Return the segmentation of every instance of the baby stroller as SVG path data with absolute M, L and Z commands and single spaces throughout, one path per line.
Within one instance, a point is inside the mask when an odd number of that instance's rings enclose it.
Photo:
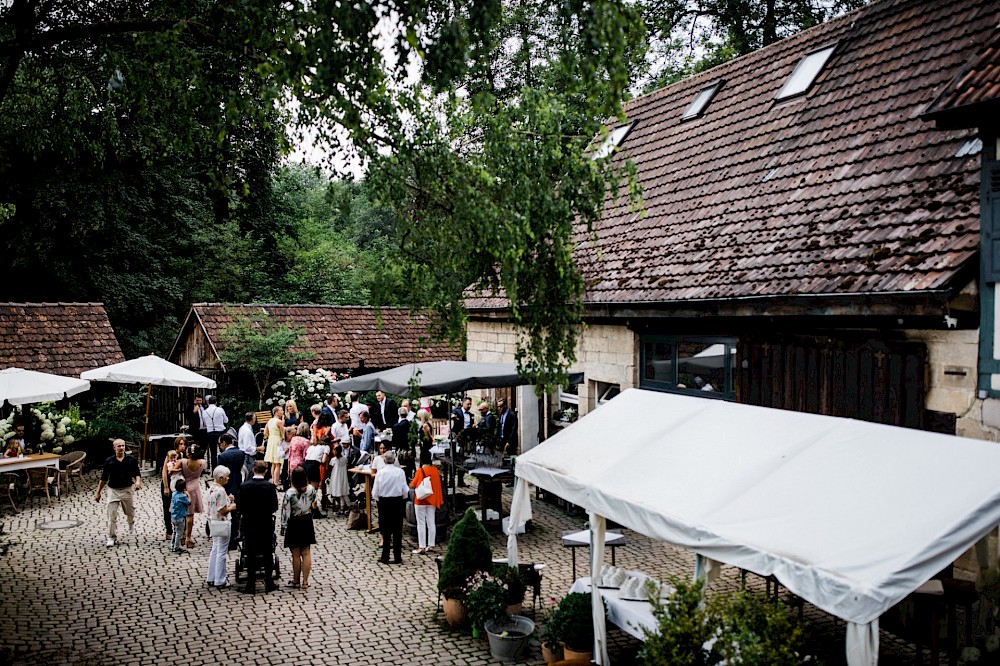
M 245 537 L 242 531 L 242 521 L 241 528 L 237 541 L 238 554 L 235 567 L 235 578 L 238 583 L 243 582 L 243 573 L 250 571 L 251 566 L 255 567 L 255 578 L 259 580 L 265 579 L 268 571 L 273 570 L 273 579 L 278 580 L 280 576 L 279 560 L 277 554 L 277 536 L 272 533 L 270 552 L 262 555 L 252 556 L 245 547 Z

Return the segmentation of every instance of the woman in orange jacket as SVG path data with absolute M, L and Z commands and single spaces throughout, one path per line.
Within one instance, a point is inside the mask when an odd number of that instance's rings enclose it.
M 434 549 L 436 534 L 436 511 L 443 503 L 443 496 L 439 472 L 431 463 L 431 454 L 428 447 L 421 447 L 420 458 L 420 468 L 415 472 L 414 477 L 410 484 L 411 488 L 417 488 L 426 478 L 430 479 L 432 494 L 422 499 L 414 497 L 414 506 L 417 525 L 418 549 L 411 551 L 415 554 L 423 554 Z

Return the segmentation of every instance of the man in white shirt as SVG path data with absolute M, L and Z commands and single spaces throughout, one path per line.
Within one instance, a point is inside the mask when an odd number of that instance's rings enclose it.
M 256 422 L 256 413 L 251 411 L 245 414 L 245 422 L 240 428 L 238 434 L 238 447 L 245 455 L 244 467 L 242 471 L 242 477 L 244 481 L 252 478 L 252 469 L 256 454 L 263 451 L 263 446 L 257 447 L 253 426 Z
M 219 437 L 223 434 L 228 423 L 228 417 L 223 409 L 217 405 L 217 396 L 209 396 L 208 399 L 209 406 L 204 410 L 203 415 L 207 431 L 207 444 L 210 457 L 211 469 L 214 469 L 218 463 L 218 447 Z
M 415 417 L 415 412 L 412 407 L 409 399 L 404 399 L 401 404 L 401 409 L 404 408 L 407 410 L 405 417 L 406 420 L 412 422 Z
M 388 450 L 384 455 L 386 466 L 376 473 L 371 493 L 373 499 L 377 500 L 380 530 L 383 540 L 380 562 L 389 565 L 389 554 L 391 546 L 394 555 L 393 564 L 401 564 L 403 522 L 405 503 L 409 489 L 403 469 L 395 465 L 395 454 Z

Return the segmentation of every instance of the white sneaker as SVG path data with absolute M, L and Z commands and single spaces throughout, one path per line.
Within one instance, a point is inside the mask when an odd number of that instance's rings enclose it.
M 106 547 L 110 548 L 116 545 L 116 540 L 112 538 L 108 538 L 106 542 Z

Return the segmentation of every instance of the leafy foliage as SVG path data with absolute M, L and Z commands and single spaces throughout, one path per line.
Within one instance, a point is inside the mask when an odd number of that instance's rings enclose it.
M 570 593 L 561 599 L 550 619 L 548 632 L 552 634 L 558 642 L 578 651 L 589 651 L 593 645 L 594 639 L 594 627 L 592 609 L 592 598 L 590 593 Z M 550 646 L 553 641 L 549 640 Z
M 258 391 L 258 410 L 262 408 L 265 393 L 277 377 L 284 376 L 301 362 L 313 357 L 313 352 L 294 350 L 300 339 L 302 329 L 291 329 L 275 321 L 262 310 L 255 314 L 248 314 L 232 311 L 228 312 L 235 320 L 224 331 L 221 337 L 224 346 L 219 355 L 230 374 L 240 372 L 248 374 L 252 379 Z
M 477 573 L 472 582 L 467 585 L 468 590 L 466 600 L 467 614 L 473 629 L 483 630 L 486 623 L 491 620 L 506 621 L 509 591 L 507 585 L 502 581 L 487 574 Z
M 714 596 L 706 601 L 703 580 L 692 583 L 673 577 L 670 581 L 677 591 L 665 602 L 654 596 L 650 599 L 657 622 L 657 630 L 645 632 L 644 644 L 639 656 L 642 663 L 649 666 L 682 665 L 740 664 L 750 666 L 778 665 L 789 666 L 816 661 L 806 653 L 808 643 L 804 624 L 790 613 L 782 603 L 772 603 L 762 596 L 746 591 Z M 711 647 L 705 647 L 711 639 Z
M 645 86 L 646 91 L 654 90 L 755 50 L 866 4 L 870 0 L 653 0 L 643 4 L 643 17 L 648 27 L 657 65 L 657 73 Z
M 492 552 L 489 535 L 475 514 L 474 510 L 470 508 L 454 526 L 442 564 L 438 584 L 439 589 L 448 599 L 465 599 L 467 581 L 479 572 L 488 572 L 492 570 Z
M 120 438 L 133 442 L 141 440 L 144 434 L 146 393 L 144 388 L 136 388 L 122 384 L 111 396 L 95 401 L 93 407 L 94 411 L 88 420 L 89 434 L 91 438 L 105 442 L 111 438 Z

